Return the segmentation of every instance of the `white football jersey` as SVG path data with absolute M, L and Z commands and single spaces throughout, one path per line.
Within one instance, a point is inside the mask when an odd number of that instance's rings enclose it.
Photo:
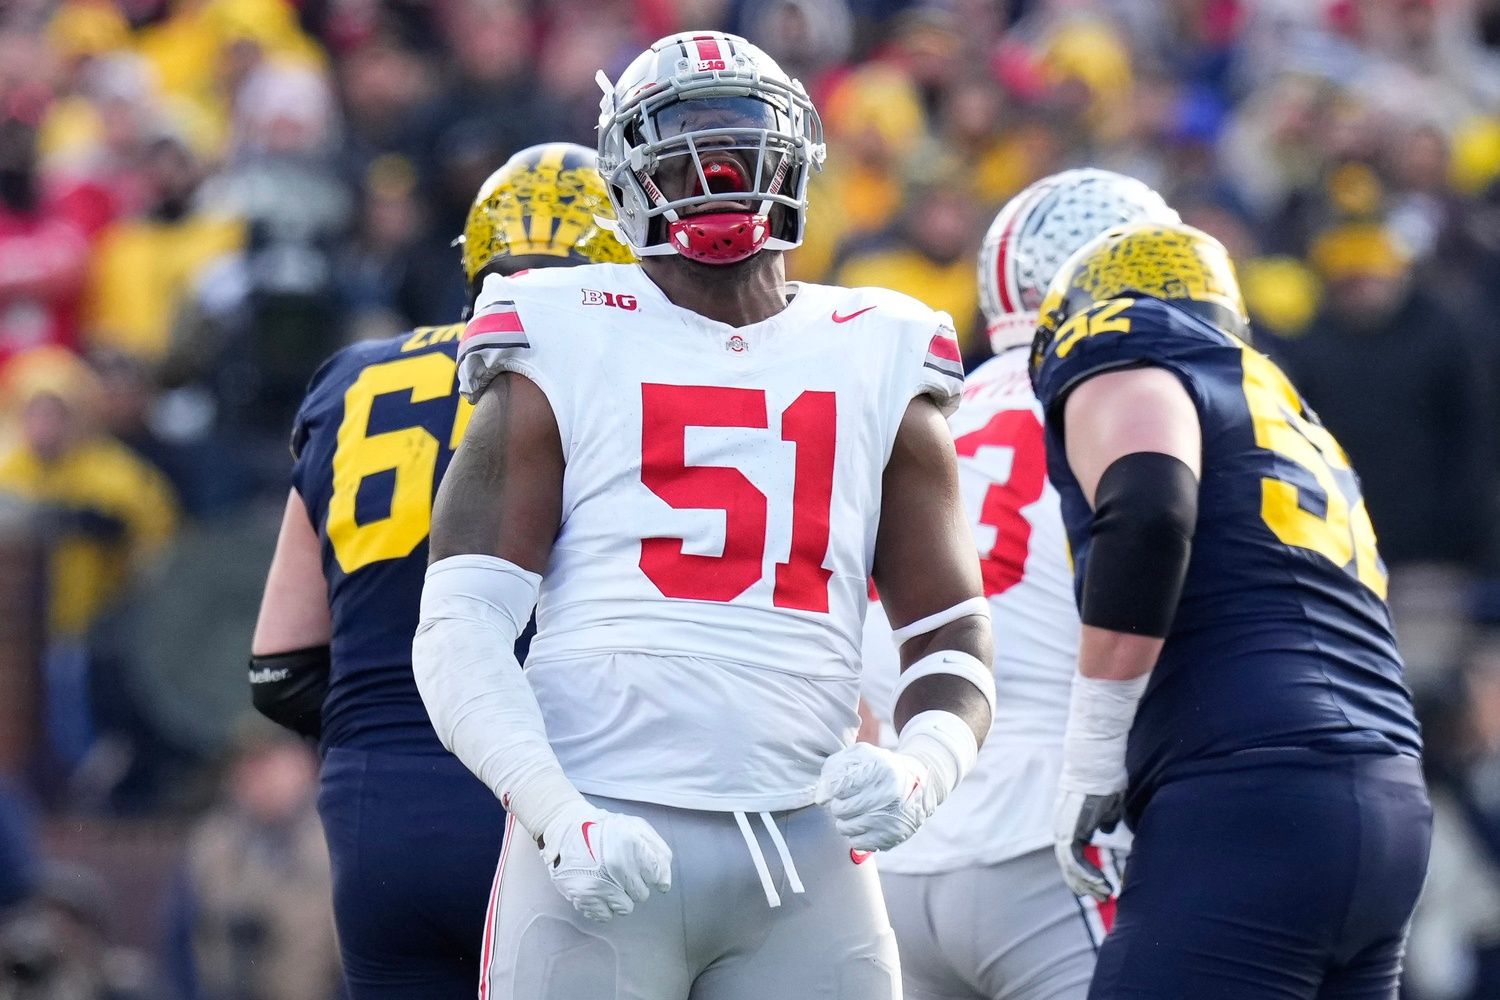
M 1034 396 L 1027 373 L 1027 350 L 1015 347 L 986 362 L 970 376 L 957 414 L 950 421 L 957 447 L 962 495 L 980 553 L 985 593 L 990 604 L 995 642 L 996 707 L 993 724 L 973 770 L 910 840 L 880 857 L 881 870 L 911 874 L 942 872 L 971 865 L 996 863 L 1050 845 L 1052 808 L 1059 771 L 1080 627 L 1073 589 L 1073 576 L 1057 493 L 1048 481 L 1041 409 Z M 866 624 L 864 694 L 879 718 L 889 720 L 899 663 L 884 615 L 876 604 Z
M 585 792 L 686 808 L 759 811 L 809 805 L 823 759 L 850 743 L 856 730 L 861 631 L 879 516 L 883 471 L 909 400 L 926 393 L 951 414 L 962 386 L 962 369 L 950 319 L 896 292 L 800 284 L 784 312 L 738 329 L 674 306 L 637 265 L 591 265 L 488 278 L 460 348 L 460 387 L 471 399 L 500 371 L 518 372 L 542 388 L 557 419 L 565 460 L 562 524 L 544 577 L 527 673 L 542 708 L 550 740 L 568 776 Z

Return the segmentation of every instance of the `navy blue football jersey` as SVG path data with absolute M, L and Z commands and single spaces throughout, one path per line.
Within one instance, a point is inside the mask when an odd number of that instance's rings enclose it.
M 425 572 L 433 495 L 461 438 L 472 408 L 457 395 L 455 357 L 462 324 L 421 328 L 397 338 L 355 344 L 334 355 L 315 375 L 295 420 L 292 443 L 294 459 L 293 484 L 305 502 L 320 539 L 332 619 L 331 676 L 322 717 L 323 745 L 393 752 L 443 752 L 415 685 L 410 660 Z
M 1040 360 L 1035 383 L 1047 416 L 1049 474 L 1058 489 L 1080 586 L 1088 563 L 1092 512 L 1065 460 L 1063 417 L 1066 394 L 1084 379 L 1109 370 L 1151 365 L 1177 375 L 1196 405 L 1202 427 L 1203 455 L 1197 526 L 1186 581 L 1176 616 L 1132 729 L 1127 760 L 1135 802 L 1175 773 L 1231 762 L 1230 755 L 1280 748 L 1309 748 L 1328 752 L 1420 754 L 1420 738 L 1385 602 L 1386 578 L 1358 482 L 1343 451 L 1273 362 L 1235 337 L 1159 300 L 1119 298 L 1100 304 L 1064 323 Z

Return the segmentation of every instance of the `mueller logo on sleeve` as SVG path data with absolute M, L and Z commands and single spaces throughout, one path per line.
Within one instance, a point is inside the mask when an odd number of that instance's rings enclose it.
M 631 294 L 622 294 L 585 288 L 582 291 L 582 306 L 594 306 L 599 305 L 617 308 L 627 311 L 638 311 L 639 305 L 637 297 Z

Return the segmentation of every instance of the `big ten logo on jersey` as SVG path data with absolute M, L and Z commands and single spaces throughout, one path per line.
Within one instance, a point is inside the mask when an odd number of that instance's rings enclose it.
M 636 311 L 639 307 L 637 296 L 630 294 L 619 294 L 606 291 L 584 288 L 582 292 L 582 306 L 595 306 L 599 305 L 621 309 L 627 311 Z
M 815 390 L 776 394 L 757 388 L 643 383 L 641 483 L 662 503 L 641 539 L 639 568 L 665 597 L 727 603 L 741 598 L 764 581 L 770 584 L 770 605 L 779 608 L 828 614 L 830 570 L 824 566 L 829 556 L 838 431 L 838 403 L 835 392 Z

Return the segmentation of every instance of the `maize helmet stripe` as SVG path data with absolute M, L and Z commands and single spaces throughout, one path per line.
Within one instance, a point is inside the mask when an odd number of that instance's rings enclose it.
M 595 151 L 570 143 L 548 143 L 521 150 L 486 180 L 471 206 L 462 239 L 465 276 L 471 282 L 486 268 L 504 257 L 534 256 L 566 258 L 580 262 L 630 262 L 634 255 L 598 221 L 612 219 L 613 212 L 605 185 L 597 171 Z

